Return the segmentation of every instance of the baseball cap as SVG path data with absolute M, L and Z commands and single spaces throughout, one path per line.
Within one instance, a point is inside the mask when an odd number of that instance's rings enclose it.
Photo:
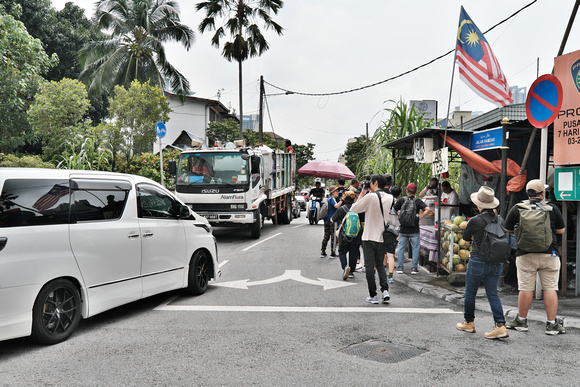
M 411 191 L 414 193 L 417 191 L 417 187 L 415 183 L 409 183 L 406 188 L 407 193 L 408 192 Z
M 545 189 L 545 185 L 543 181 L 538 179 L 534 179 L 529 181 L 526 186 L 526 191 L 531 190 L 532 190 L 537 193 L 543 193 Z

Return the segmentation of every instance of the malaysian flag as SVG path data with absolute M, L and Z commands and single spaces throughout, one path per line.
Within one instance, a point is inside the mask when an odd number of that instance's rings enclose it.
M 32 207 L 37 209 L 39 211 L 44 211 L 54 206 L 59 200 L 62 197 L 69 194 L 69 189 L 68 187 L 55 184 L 47 193 L 42 196 L 34 203 Z
M 483 98 L 501 107 L 513 102 L 513 98 L 506 79 L 497 60 L 484 36 L 474 23 L 462 6 L 461 10 L 457 37 L 456 60 L 459 64 L 460 77 L 464 82 L 468 84 L 473 91 Z

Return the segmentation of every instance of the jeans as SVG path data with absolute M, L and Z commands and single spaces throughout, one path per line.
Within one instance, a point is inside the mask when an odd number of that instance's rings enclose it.
M 377 295 L 377 289 L 375 281 L 375 267 L 379 278 L 381 292 L 388 289 L 388 283 L 387 276 L 383 262 L 385 253 L 385 244 L 381 242 L 369 241 L 362 241 L 364 257 L 364 261 L 365 271 L 369 294 L 372 298 Z
M 404 264 L 404 254 L 407 247 L 408 242 L 410 239 L 412 250 L 412 270 L 418 270 L 418 266 L 420 250 L 420 233 L 412 234 L 407 234 L 399 233 L 399 247 L 397 255 L 397 270 L 403 270 Z
M 348 266 L 350 267 L 350 271 L 352 274 L 355 270 L 357 261 L 360 256 L 360 245 L 356 244 L 352 244 L 344 242 L 339 244 L 339 249 L 338 249 L 341 266 L 343 270 Z M 347 260 L 347 252 L 348 254 L 348 263 Z
M 498 280 L 503 270 L 503 263 L 493 263 L 485 262 L 476 257 L 471 257 L 469 261 L 466 276 L 466 281 L 464 305 L 464 317 L 465 321 L 470 322 L 474 320 L 475 302 L 476 295 L 478 288 L 482 281 L 484 285 L 488 301 L 496 323 L 505 323 L 505 319 L 501 302 L 499 298 L 497 290 Z

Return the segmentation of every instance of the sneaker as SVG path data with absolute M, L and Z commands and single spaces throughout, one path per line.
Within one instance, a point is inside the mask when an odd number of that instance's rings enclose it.
M 499 327 L 497 323 L 495 323 L 494 328 L 491 332 L 485 332 L 484 334 L 485 338 L 490 339 L 494 339 L 505 338 L 509 337 L 507 330 L 505 325 L 500 326 Z
M 335 252 L 331 252 L 330 257 L 331 258 L 336 258 L 337 256 Z
M 375 295 L 374 297 L 370 297 L 370 296 L 366 298 L 366 302 L 369 303 L 374 304 L 378 304 L 379 302 L 377 296 Z
M 474 324 L 474 321 L 469 322 L 465 321 L 461 322 L 463 323 L 457 323 L 456 327 L 459 330 L 467 332 L 474 333 L 476 332 Z
M 324 252 L 321 252 L 320 258 L 324 258 L 328 256 L 327 255 L 326 252 L 322 251 Z
M 348 278 L 350 271 L 350 267 L 348 266 L 346 266 L 343 273 L 343 280 L 346 280 Z
M 359 271 L 359 270 L 363 269 L 363 265 L 359 263 L 357 263 L 355 269 L 355 271 Z
M 524 319 L 523 318 L 521 322 L 518 318 L 519 316 L 518 314 L 515 319 L 509 322 L 505 325 L 507 329 L 514 329 L 518 331 L 523 331 L 527 332 L 528 330 L 527 318 Z
M 553 323 L 547 322 L 546 324 L 546 328 L 545 333 L 549 335 L 565 334 L 566 332 L 565 328 L 562 325 L 561 321 L 556 320 L 556 322 L 552 324 Z
M 354 278 L 354 274 L 351 272 L 350 274 L 349 272 L 348 278 Z
M 387 279 L 387 281 L 389 284 L 393 284 L 394 283 L 394 279 L 395 278 L 391 277 Z
M 384 303 L 388 303 L 390 299 L 389 291 L 385 290 L 383 292 L 382 298 L 382 302 Z
M 411 275 L 415 275 L 419 274 L 418 270 L 416 269 L 412 269 L 411 271 Z
M 403 274 L 403 270 L 401 269 L 399 269 L 395 272 L 397 272 L 397 274 Z

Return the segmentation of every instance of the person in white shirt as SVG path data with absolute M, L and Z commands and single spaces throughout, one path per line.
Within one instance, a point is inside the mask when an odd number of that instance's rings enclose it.
M 443 204 L 452 205 L 459 205 L 459 197 L 456 191 L 453 189 L 448 181 L 443 181 L 441 184 L 442 192 L 441 196 L 442 202 Z
M 357 200 L 353 205 L 350 210 L 357 213 L 365 213 L 365 223 L 362 235 L 362 242 L 364 257 L 365 271 L 369 294 L 365 301 L 374 304 L 378 304 L 377 289 L 374 275 L 375 269 L 378 275 L 382 294 L 382 303 L 388 303 L 390 299 L 388 281 L 383 261 L 386 247 L 383 238 L 384 226 L 388 223 L 389 217 L 389 213 L 393 200 L 393 196 L 383 191 L 386 181 L 385 176 L 381 174 L 371 175 L 370 182 L 370 194 L 368 188 L 363 189 Z M 380 203 L 382 204 L 384 210 L 381 214 Z

